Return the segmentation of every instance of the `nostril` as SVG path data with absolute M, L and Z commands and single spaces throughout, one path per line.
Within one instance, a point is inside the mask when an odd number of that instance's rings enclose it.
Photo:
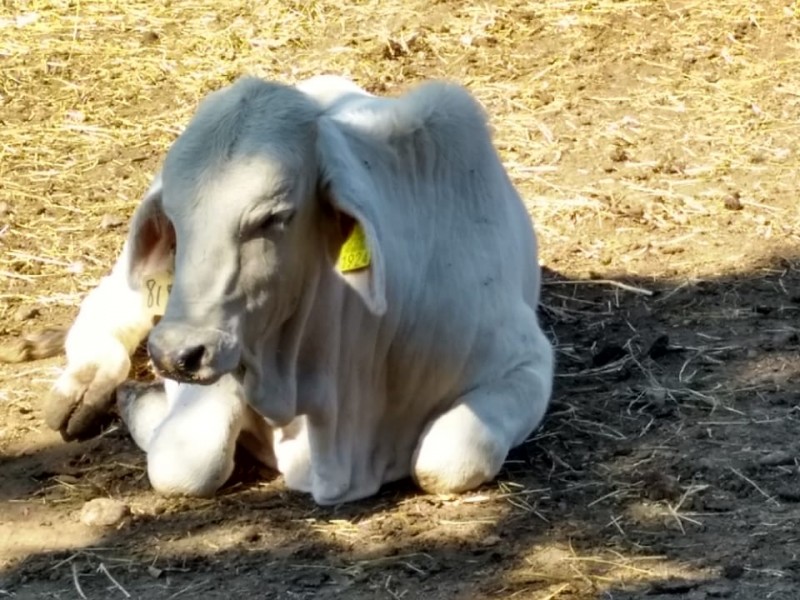
M 176 359 L 176 366 L 178 370 L 188 373 L 193 373 L 199 370 L 202 365 L 206 350 L 204 345 L 198 345 L 200 346 L 191 347 L 181 350 Z

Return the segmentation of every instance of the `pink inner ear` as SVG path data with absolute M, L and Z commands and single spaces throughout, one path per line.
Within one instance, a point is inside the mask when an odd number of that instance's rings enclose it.
M 166 271 L 172 271 L 174 266 L 174 253 L 176 245 L 176 237 L 173 225 L 160 210 L 150 214 L 148 219 L 138 227 L 134 237 L 131 266 L 133 279 L 141 281 L 146 276 Z
M 339 252 L 342 245 L 352 232 L 357 222 L 352 216 L 338 209 L 335 203 L 331 197 L 329 191 L 326 190 L 322 192 L 323 198 L 322 211 L 323 217 L 326 221 L 327 241 L 327 248 L 333 264 L 338 258 Z
M 356 225 L 356 220 L 347 214 L 342 212 L 338 212 L 338 221 L 342 244 L 350 236 L 352 232 Z

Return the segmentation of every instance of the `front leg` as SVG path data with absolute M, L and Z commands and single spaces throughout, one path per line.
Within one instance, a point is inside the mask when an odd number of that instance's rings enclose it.
M 65 440 L 84 439 L 97 433 L 102 419 L 110 408 L 115 388 L 126 379 L 131 367 L 130 356 L 152 328 L 154 317 L 163 313 L 167 302 L 167 281 L 163 278 L 174 269 L 175 231 L 161 207 L 161 178 L 158 174 L 133 215 L 127 240 L 113 270 L 83 301 L 77 318 L 67 335 L 65 346 L 67 361 L 66 369 L 54 384 L 44 408 L 46 422 L 51 428 L 59 430 Z
M 66 368 L 54 384 L 44 406 L 45 419 L 48 426 L 59 431 L 65 440 L 85 439 L 97 433 L 101 420 L 107 413 L 113 399 L 113 391 L 127 378 L 131 365 L 130 356 L 153 326 L 153 312 L 147 310 L 141 289 L 133 289 L 129 281 L 129 253 L 126 247 L 119 258 L 113 270 L 82 302 L 78 316 L 68 333 L 65 344 L 67 363 Z

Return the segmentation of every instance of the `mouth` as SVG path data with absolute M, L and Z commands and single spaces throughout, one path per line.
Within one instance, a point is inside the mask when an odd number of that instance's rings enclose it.
M 246 366 L 243 359 L 232 373 L 234 378 L 238 383 L 243 384 L 247 371 Z
M 194 372 L 183 372 L 178 370 L 168 369 L 161 369 L 151 358 L 150 363 L 152 368 L 159 377 L 186 384 L 201 385 L 210 385 L 215 383 L 227 373 L 215 371 L 209 368 L 204 368 Z

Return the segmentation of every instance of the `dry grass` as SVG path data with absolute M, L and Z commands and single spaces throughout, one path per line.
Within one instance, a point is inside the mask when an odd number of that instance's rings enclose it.
M 490 112 L 502 158 L 528 202 L 540 236 L 543 263 L 567 279 L 548 281 L 544 309 L 560 352 L 559 395 L 547 427 L 531 440 L 539 458 L 512 459 L 498 487 L 464 498 L 424 502 L 416 497 L 373 509 L 373 516 L 321 516 L 301 501 L 262 501 L 292 524 L 268 539 L 351 548 L 327 567 L 355 581 L 380 577 L 384 597 L 415 597 L 406 579 L 383 576 L 392 569 L 431 572 L 448 559 L 415 550 L 420 540 L 495 548 L 518 542 L 491 538 L 496 522 L 521 523 L 536 533 L 487 589 L 493 597 L 588 598 L 599 592 L 667 578 L 709 576 L 698 560 L 671 560 L 633 543 L 643 522 L 660 524 L 676 537 L 699 535 L 700 527 L 721 528 L 718 515 L 700 514 L 692 505 L 707 489 L 682 480 L 654 498 L 640 500 L 657 487 L 645 475 L 690 442 L 684 415 L 701 416 L 699 430 L 719 431 L 766 418 L 738 400 L 786 385 L 785 380 L 713 379 L 704 374 L 738 359 L 743 341 L 727 339 L 729 322 L 743 319 L 751 308 L 733 287 L 717 304 L 700 302 L 673 320 L 667 367 L 648 355 L 653 337 L 648 316 L 664 307 L 682 307 L 689 289 L 754 268 L 780 298 L 792 295 L 793 265 L 761 267 L 776 257 L 795 258 L 800 219 L 796 182 L 800 158 L 800 23 L 795 2 L 574 0 L 542 3 L 434 1 L 188 1 L 7 0 L 0 11 L 0 125 L 0 335 L 68 320 L 85 292 L 106 272 L 123 239 L 123 226 L 163 156 L 203 95 L 246 73 L 292 82 L 322 72 L 342 73 L 375 93 L 396 94 L 423 78 L 450 78 L 466 84 Z M 0 369 L 4 448 L 27 448 L 42 432 L 34 409 L 52 374 L 52 365 Z M 131 499 L 143 520 L 186 513 L 199 521 L 222 519 L 221 532 L 207 532 L 203 551 L 214 556 L 244 543 L 247 524 L 227 520 L 225 510 L 244 510 L 266 488 L 234 490 L 222 503 L 170 502 L 148 507 L 153 498 Z M 141 465 L 122 462 L 76 467 L 78 482 L 56 479 L 43 484 L 35 497 L 59 516 L 96 492 L 122 493 L 120 481 L 145 487 Z M 85 594 L 81 584 L 99 577 L 123 596 L 128 589 L 115 570 L 81 575 L 72 559 L 107 566 L 109 556 L 85 551 L 56 566 L 70 570 L 64 594 Z M 752 473 L 721 468 L 752 491 L 767 511 L 777 500 Z M 197 583 L 158 587 L 164 597 L 189 597 L 209 583 L 206 577 Z M 599 340 L 613 334 L 618 355 L 594 365 L 585 356 L 605 350 Z M 159 540 L 177 556 L 191 551 L 191 540 Z M 749 367 L 735 361 L 740 372 L 780 370 L 763 357 Z M 41 312 L 30 324 L 17 316 L 28 305 Z M 579 498 L 590 517 L 557 497 Z M 775 519 L 751 534 L 772 533 Z M 619 458 L 609 448 L 636 447 Z M 297 569 L 319 567 L 314 557 Z M 583 540 L 578 549 L 563 540 Z
M 775 206 L 771 199 L 792 189 L 796 170 L 800 93 L 793 76 L 799 65 L 794 39 L 783 40 L 798 25 L 792 9 L 776 2 L 757 6 L 731 0 L 722 3 L 556 2 L 530 8 L 526 3 L 437 3 L 227 2 L 222 6 L 200 2 L 12 2 L 0 26 L 4 64 L 0 113 L 5 128 L 0 176 L 4 182 L 3 200 L 16 212 L 34 215 L 13 221 L 4 233 L 5 251 L 1 266 L 6 304 L 44 300 L 72 306 L 107 266 L 107 254 L 119 245 L 121 235 L 99 229 L 104 214 L 129 214 L 161 157 L 203 95 L 246 72 L 290 82 L 320 72 L 343 72 L 374 92 L 395 93 L 423 77 L 446 77 L 463 82 L 485 103 L 497 130 L 497 143 L 514 179 L 528 197 L 542 236 L 544 261 L 571 269 L 563 254 L 569 248 L 581 263 L 599 261 L 620 270 L 645 274 L 654 254 L 665 256 L 675 272 L 699 271 L 691 259 L 674 258 L 688 245 L 719 255 L 715 270 L 738 268 L 757 259 L 719 248 L 718 220 L 727 218 L 722 202 L 733 194 L 746 209 L 740 219 L 767 252 L 796 239 L 797 211 Z M 620 239 L 575 240 L 572 227 L 588 231 L 620 220 Z M 652 229 L 650 246 L 635 249 L 624 227 Z M 650 34 L 603 43 L 616 27 Z M 44 286 L 60 292 L 55 300 L 35 292 Z

